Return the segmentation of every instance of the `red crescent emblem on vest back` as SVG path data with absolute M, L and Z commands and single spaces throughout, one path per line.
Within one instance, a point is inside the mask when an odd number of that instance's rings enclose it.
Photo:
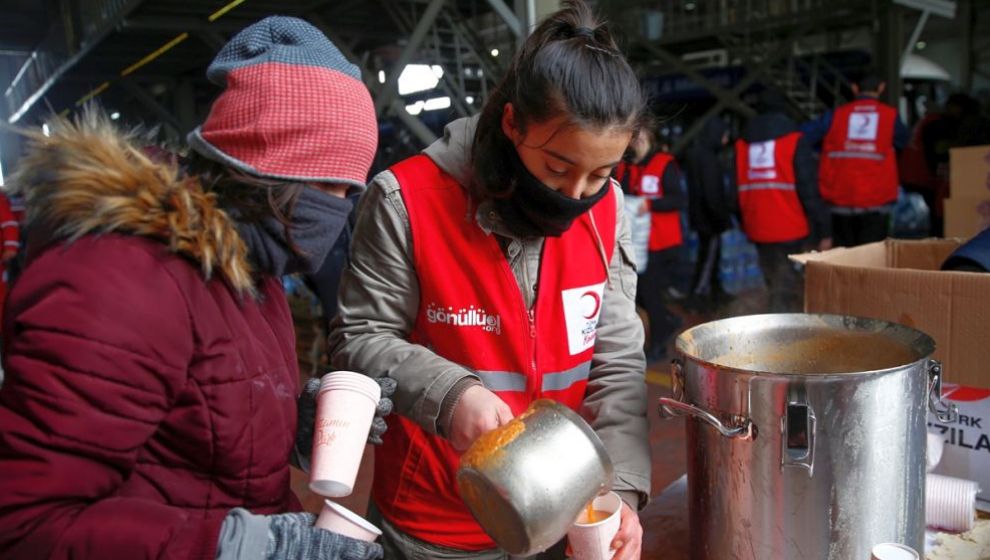
M 863 133 L 867 132 L 868 128 L 869 128 L 871 123 L 871 119 L 867 116 L 861 114 L 857 130 L 859 133 Z
M 582 307 L 586 304 L 584 302 L 586 298 L 590 297 L 592 301 L 592 311 L 588 314 L 583 316 L 586 319 L 591 319 L 596 316 L 600 308 L 601 302 L 600 296 L 596 292 L 592 291 L 589 291 L 581 295 Z

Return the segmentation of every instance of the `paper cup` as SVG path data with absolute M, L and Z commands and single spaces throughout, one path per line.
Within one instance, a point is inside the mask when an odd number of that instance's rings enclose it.
M 374 380 L 362 374 L 344 371 L 339 371 L 324 375 L 321 380 L 321 388 L 317 398 L 317 411 L 310 472 L 310 490 L 325 497 L 342 497 L 351 495 L 375 411 L 380 398 L 380 387 Z
M 920 560 L 919 554 L 913 549 L 904 545 L 896 543 L 883 543 L 874 546 L 871 553 L 871 560 Z
M 610 513 L 606 519 L 591 523 L 583 522 L 586 515 L 583 510 L 577 520 L 568 532 L 568 540 L 575 560 L 610 560 L 614 553 L 610 546 L 620 526 L 620 514 L 623 502 L 615 492 L 610 493 L 596 498 L 592 501 L 592 510 Z
M 381 530 L 360 516 L 329 499 L 325 499 L 322 510 L 315 524 L 315 527 L 367 542 L 373 542 L 382 534 Z
M 961 532 L 972 529 L 975 521 L 975 506 L 976 498 L 979 488 L 976 482 L 968 480 L 933 474 L 927 474 L 926 479 L 925 508 L 926 526 Z

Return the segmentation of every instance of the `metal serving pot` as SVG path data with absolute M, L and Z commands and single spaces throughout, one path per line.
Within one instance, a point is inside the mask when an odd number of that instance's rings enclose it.
M 673 362 L 674 398 L 660 398 L 661 416 L 687 415 L 688 489 L 693 558 L 704 560 L 828 559 L 835 560 L 866 559 L 875 543 L 900 542 L 923 554 L 926 420 L 928 406 L 942 416 L 952 414 L 940 402 L 940 364 L 928 358 L 934 350 L 934 340 L 919 331 L 888 322 L 831 315 L 780 314 L 739 317 L 707 323 L 684 332 L 675 343 L 681 358 Z
M 554 401 L 542 399 L 533 403 L 527 410 L 507 424 L 482 436 L 462 455 L 457 480 L 461 496 L 480 525 L 499 547 L 512 555 L 529 556 L 545 550 L 559 541 L 573 524 L 583 507 L 595 497 L 608 491 L 612 485 L 613 467 L 601 441 L 586 422 L 572 410 Z

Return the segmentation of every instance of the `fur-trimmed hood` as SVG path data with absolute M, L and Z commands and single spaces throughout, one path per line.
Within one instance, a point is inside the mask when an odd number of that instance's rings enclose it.
M 11 178 L 11 191 L 24 196 L 26 211 L 26 228 L 32 236 L 43 235 L 42 243 L 60 240 L 72 241 L 86 235 L 114 232 L 153 238 L 167 245 L 170 251 L 196 261 L 207 279 L 219 273 L 239 292 L 253 291 L 246 246 L 228 214 L 217 207 L 215 195 L 205 192 L 196 179 L 183 177 L 175 163 L 153 161 L 142 148 L 137 134 L 121 132 L 104 116 L 95 111 L 88 111 L 72 122 L 62 118 L 50 124 L 50 136 L 28 132 L 30 145 L 26 156 L 20 160 L 18 172 Z

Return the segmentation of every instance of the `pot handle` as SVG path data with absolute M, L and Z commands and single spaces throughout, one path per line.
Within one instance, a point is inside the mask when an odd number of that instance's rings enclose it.
M 806 469 L 809 477 L 813 476 L 817 420 L 813 409 L 809 404 L 800 402 L 787 402 L 786 412 L 781 418 L 781 470 L 785 467 L 797 467 Z
M 726 425 L 710 413 L 696 406 L 683 402 L 684 389 L 683 372 L 683 362 L 678 359 L 673 359 L 671 365 L 672 388 L 673 398 L 661 397 L 659 401 L 659 413 L 661 418 L 669 418 L 681 416 L 692 416 L 707 423 L 713 427 L 724 437 L 748 440 L 755 438 L 755 429 L 752 423 L 748 418 L 740 417 L 733 417 L 734 425 Z
M 942 399 L 942 366 L 940 361 L 932 359 L 928 364 L 928 375 L 929 379 L 928 396 L 928 408 L 933 413 L 940 422 L 947 423 L 955 422 L 958 416 L 958 407 L 954 404 L 946 404 Z
M 748 419 L 740 417 L 734 417 L 734 421 L 738 422 L 738 425 L 728 425 L 724 424 L 712 414 L 700 408 L 671 398 L 661 397 L 659 401 L 659 409 L 661 418 L 667 418 L 681 416 L 692 416 L 707 423 L 713 427 L 724 437 L 748 440 L 753 439 L 755 431 L 752 422 Z

